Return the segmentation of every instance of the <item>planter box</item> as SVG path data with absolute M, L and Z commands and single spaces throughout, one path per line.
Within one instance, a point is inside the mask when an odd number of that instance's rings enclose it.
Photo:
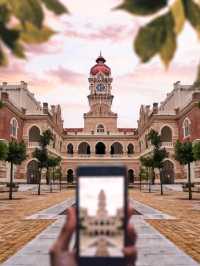
M 197 187 L 192 187 L 192 192 L 195 192 L 200 193 L 200 187 L 199 186 Z M 185 187 L 183 188 L 183 192 L 189 192 L 189 189 Z
M 3 186 L 1 187 L 0 188 L 0 193 L 5 192 L 9 192 L 9 187 Z M 12 188 L 14 189 L 11 191 L 16 192 L 18 191 L 18 188 Z

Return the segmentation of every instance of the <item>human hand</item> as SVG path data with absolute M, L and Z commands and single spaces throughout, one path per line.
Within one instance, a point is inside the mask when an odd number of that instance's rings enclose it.
M 56 241 L 52 247 L 50 251 L 50 256 L 51 266 L 77 266 L 77 262 L 76 258 L 75 251 L 69 251 L 69 247 L 70 241 L 74 232 L 75 232 L 77 220 L 76 217 L 76 213 L 75 208 L 69 208 L 68 210 L 67 219 Z M 129 266 L 134 266 L 137 258 L 137 251 L 135 245 L 135 244 L 137 237 L 134 229 L 132 225 L 128 224 L 127 226 L 128 244 L 125 248 L 124 246 L 123 252 L 126 258 L 126 265 Z M 128 212 L 128 218 L 129 220 L 133 213 L 133 209 L 129 207 Z

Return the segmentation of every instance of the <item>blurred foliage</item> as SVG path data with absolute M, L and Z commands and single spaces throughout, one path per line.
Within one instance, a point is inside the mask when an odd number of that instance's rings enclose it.
M 56 15 L 60 15 L 68 12 L 66 7 L 57 0 L 0 0 L 0 37 L 1 41 L 0 48 L 0 66 L 5 66 L 8 62 L 5 46 L 16 56 L 20 58 L 25 58 L 25 51 L 24 44 L 27 43 L 29 44 L 34 43 L 41 43 L 47 41 L 52 35 L 54 33 L 52 29 L 44 25 L 45 13 L 45 8 L 51 11 Z
M 159 55 L 163 63 L 167 67 L 173 58 L 177 47 L 177 37 L 182 31 L 187 20 L 196 32 L 200 38 L 200 0 L 174 0 L 174 2 L 170 2 L 169 0 L 124 0 L 122 4 L 116 8 L 121 9 L 126 11 L 134 15 L 139 16 L 145 16 L 152 15 L 150 22 L 140 28 L 138 32 L 134 41 L 134 48 L 137 55 L 138 55 L 142 62 L 147 62 L 156 55 Z M 200 71 L 199 69 L 194 85 L 199 86 L 200 80 Z

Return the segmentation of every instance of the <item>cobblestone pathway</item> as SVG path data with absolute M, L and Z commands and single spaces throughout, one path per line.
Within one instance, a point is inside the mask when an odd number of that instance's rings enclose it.
M 8 193 L 1 193 L 0 196 L 0 263 L 4 261 L 13 254 L 14 254 L 24 245 L 28 242 L 35 237 L 52 223 L 55 221 L 53 219 L 43 220 L 39 219 L 35 220 L 25 220 L 25 217 L 29 216 L 33 214 L 49 207 L 58 203 L 62 202 L 66 199 L 74 195 L 74 190 L 66 190 L 61 192 L 45 193 L 44 192 L 39 196 L 30 191 L 24 192 L 20 192 L 14 193 L 14 198 L 12 201 L 8 200 Z
M 148 220 L 148 223 L 152 225 L 156 229 L 174 243 L 181 249 L 188 254 L 193 258 L 200 263 L 200 193 L 193 193 L 193 200 L 189 201 L 188 198 L 188 193 L 178 192 L 165 192 L 163 196 L 160 195 L 159 192 L 155 193 L 141 192 L 133 190 L 135 191 L 130 192 L 130 196 L 136 200 L 163 212 L 176 218 L 175 220 L 151 219 Z
M 138 234 L 138 240 L 137 244 L 139 255 L 137 266 L 196 266 L 200 265 L 174 245 L 171 241 L 168 240 L 144 220 L 147 219 L 157 219 L 166 219 L 173 222 L 174 217 L 166 214 L 153 208 L 150 208 L 146 205 L 136 201 L 133 201 L 135 209 L 143 215 L 136 215 L 131 218 Z M 55 240 L 62 226 L 65 217 L 58 214 L 63 211 L 66 206 L 72 204 L 73 200 L 68 200 L 41 212 L 26 218 L 34 220 L 41 219 L 57 218 L 58 219 L 45 230 L 2 265 L 3 266 L 40 266 L 38 265 L 49 266 L 49 259 L 48 252 L 49 248 Z

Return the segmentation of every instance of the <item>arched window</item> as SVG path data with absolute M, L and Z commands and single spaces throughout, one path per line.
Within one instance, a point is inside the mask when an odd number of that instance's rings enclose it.
M 18 127 L 18 123 L 16 119 L 17 118 L 12 118 L 10 121 L 10 133 L 11 137 L 17 138 Z
M 40 140 L 40 129 L 36 126 L 32 126 L 29 131 L 29 142 L 39 142 Z
M 128 155 L 134 154 L 134 145 L 131 143 L 130 143 L 127 148 L 127 151 Z
M 130 183 L 134 183 L 134 170 L 133 169 L 129 169 L 128 172 L 128 182 Z
M 67 154 L 71 154 L 72 156 L 73 152 L 73 145 L 71 143 L 67 145 Z
M 97 127 L 97 133 L 104 133 L 105 131 L 104 126 L 101 124 L 100 123 Z
M 88 143 L 84 142 L 83 142 L 79 144 L 78 149 L 78 154 L 90 154 L 91 152 L 90 151 L 90 147 Z
M 68 169 L 67 174 L 67 182 L 69 183 L 73 183 L 74 179 L 73 169 L 72 171 L 72 169 Z
M 186 118 L 183 123 L 183 133 L 184 137 L 186 137 L 190 136 L 191 132 L 191 121 L 187 118 Z
M 106 150 L 105 144 L 101 142 L 98 142 L 96 145 L 95 149 L 95 153 L 98 154 L 105 154 Z
M 172 131 L 170 127 L 168 126 L 164 126 L 161 131 L 161 141 L 164 142 L 172 142 Z
M 123 154 L 123 146 L 118 142 L 116 142 L 111 145 L 111 149 L 110 153 L 113 154 Z

